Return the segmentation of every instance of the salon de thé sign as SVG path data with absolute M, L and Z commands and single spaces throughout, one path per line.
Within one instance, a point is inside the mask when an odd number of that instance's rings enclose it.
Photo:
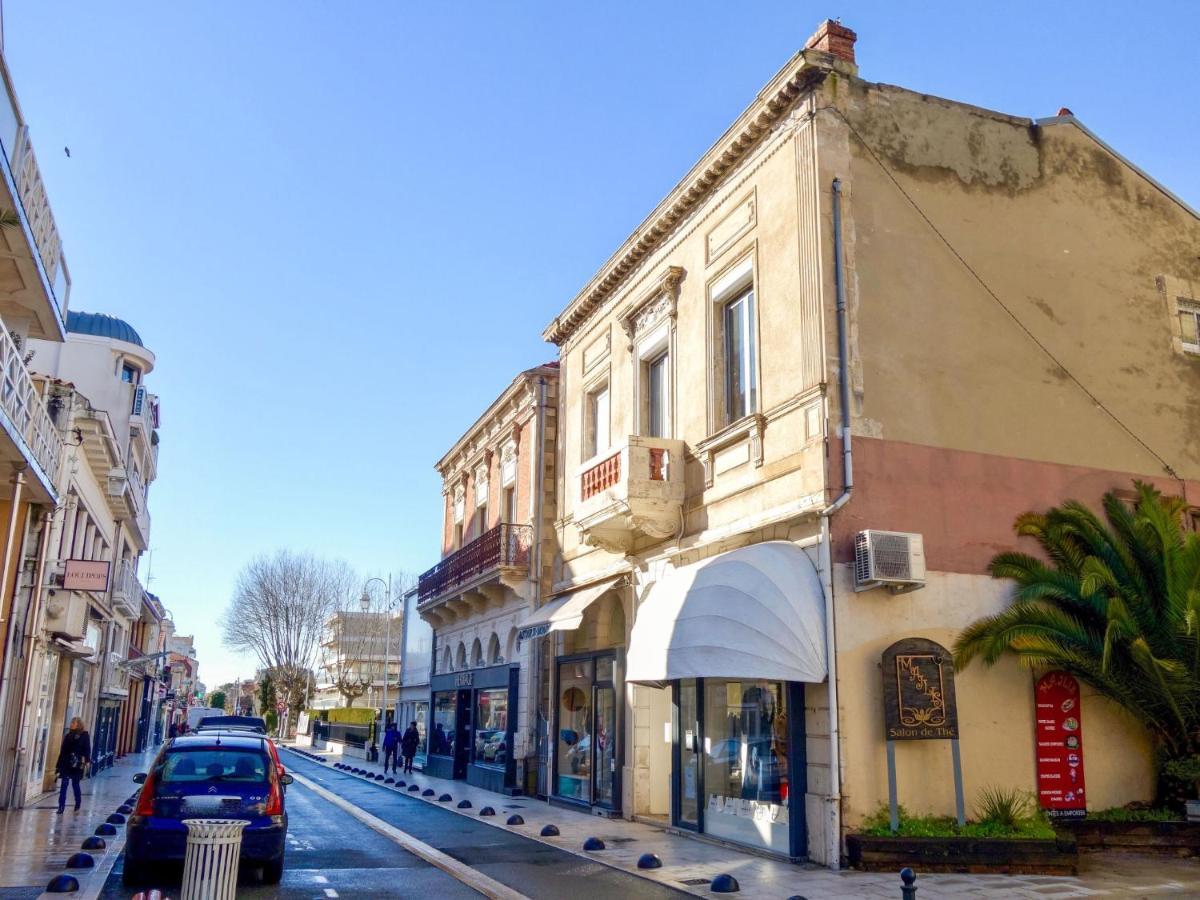
M 955 694 L 953 661 L 950 652 L 936 642 L 921 638 L 908 638 L 896 642 L 885 650 L 882 657 L 886 740 L 903 740 L 958 739 L 959 735 Z

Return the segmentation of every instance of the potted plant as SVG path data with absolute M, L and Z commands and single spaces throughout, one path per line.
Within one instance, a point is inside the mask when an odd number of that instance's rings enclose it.
M 1188 821 L 1193 822 L 1200 821 L 1200 755 L 1193 755 L 1169 761 L 1164 767 L 1165 774 L 1181 782 L 1192 784 L 1192 796 L 1185 801 Z

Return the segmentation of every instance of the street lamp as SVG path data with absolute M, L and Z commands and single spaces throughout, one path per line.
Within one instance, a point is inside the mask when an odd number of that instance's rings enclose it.
M 383 677 L 383 693 L 382 698 L 383 720 L 386 729 L 387 717 L 388 684 L 390 661 L 390 629 L 392 605 L 391 592 L 391 574 L 388 578 L 372 577 L 364 584 L 364 588 L 360 603 L 364 613 L 369 611 L 371 600 L 368 589 L 373 582 L 379 582 L 385 589 L 385 609 L 386 619 L 385 642 L 385 661 Z

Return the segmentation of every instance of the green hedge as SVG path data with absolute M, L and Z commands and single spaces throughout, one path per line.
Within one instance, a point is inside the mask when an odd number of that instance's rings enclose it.
M 328 714 L 327 721 L 331 723 L 369 725 L 375 720 L 375 711 L 368 708 L 342 708 L 326 710 Z
M 328 710 L 324 710 L 310 709 L 312 708 L 303 710 L 309 717 L 310 721 L 314 721 L 318 720 L 325 721 L 327 717 Z

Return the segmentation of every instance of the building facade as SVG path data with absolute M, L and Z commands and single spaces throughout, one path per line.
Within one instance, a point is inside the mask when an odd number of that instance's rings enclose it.
M 403 594 L 403 605 L 400 684 L 395 705 L 395 720 L 402 732 L 410 723 L 416 723 L 421 741 L 414 759 L 414 766 L 423 770 L 427 761 L 430 694 L 430 681 L 432 666 L 433 628 L 417 614 L 418 588 L 414 587 Z
M 350 707 L 379 708 L 384 702 L 384 690 L 388 691 L 390 702 L 395 700 L 401 669 L 402 624 L 398 615 L 381 610 L 353 611 L 342 610 L 334 613 L 325 624 L 319 650 L 317 680 L 314 691 L 313 709 L 329 709 Z
M 432 628 L 429 725 L 426 770 L 440 777 L 460 778 L 489 789 L 514 793 L 536 789 L 538 749 L 535 722 L 538 660 L 530 655 L 528 642 L 518 640 L 519 625 L 541 601 L 553 545 L 553 501 L 558 369 L 553 363 L 522 372 L 436 465 L 444 483 L 443 560 L 418 578 L 416 611 Z
M 1014 516 L 1070 499 L 1090 502 L 1141 477 L 1176 495 L 1200 497 L 1200 446 L 1184 423 L 1200 421 L 1199 223 L 1195 213 L 1088 131 L 1069 111 L 1035 122 L 859 79 L 850 29 L 827 21 L 544 331 L 559 348 L 556 554 L 550 591 L 519 632 L 547 664 L 545 792 L 553 799 L 616 815 L 644 817 L 789 858 L 839 865 L 845 833 L 888 801 L 882 657 L 897 641 L 916 637 L 948 648 L 967 623 L 1006 606 L 1010 589 L 986 572 L 993 554 L 1015 547 Z M 1033 788 L 1036 765 L 1034 682 L 1030 672 L 1008 662 L 958 673 L 954 740 L 908 741 L 895 750 L 900 799 L 914 812 L 954 812 L 948 743 L 960 752 L 968 806 L 985 786 Z M 1090 728 L 1086 802 L 1092 809 L 1150 799 L 1153 771 L 1148 739 L 1122 712 L 1084 691 L 1081 706 Z M 881 531 L 899 533 L 912 572 L 901 593 L 855 576 L 856 548 Z

